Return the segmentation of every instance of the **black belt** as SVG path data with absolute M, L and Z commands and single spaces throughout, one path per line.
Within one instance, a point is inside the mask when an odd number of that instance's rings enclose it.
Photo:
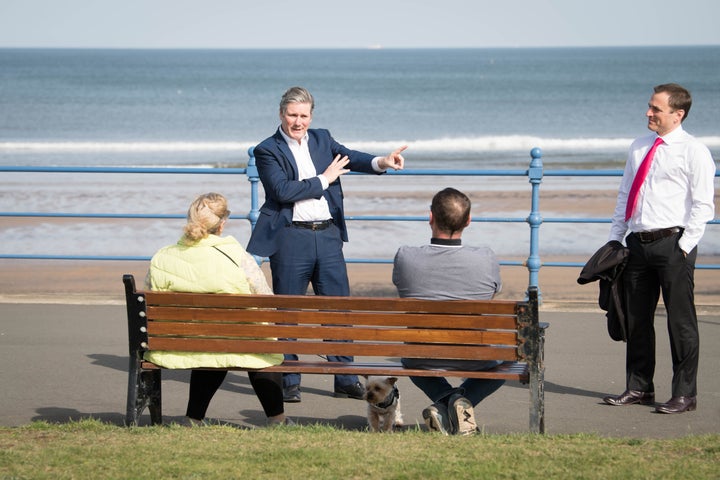
M 314 230 L 314 231 L 327 229 L 329 227 L 334 223 L 333 218 L 328 220 L 320 221 L 293 221 L 292 226 L 300 228 Z
M 648 243 L 653 242 L 660 239 L 668 237 L 674 234 L 679 233 L 683 230 L 679 227 L 672 227 L 668 228 L 659 230 L 643 232 L 635 232 L 633 233 L 636 237 L 641 243 Z

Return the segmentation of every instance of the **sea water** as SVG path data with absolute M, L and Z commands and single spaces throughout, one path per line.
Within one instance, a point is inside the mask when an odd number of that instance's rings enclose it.
M 647 133 L 645 113 L 653 84 L 677 81 L 691 90 L 695 101 L 684 128 L 702 140 L 720 159 L 720 47 L 631 47 L 623 48 L 574 48 L 367 50 L 110 50 L 0 49 L 0 165 L 163 166 L 245 166 L 248 149 L 277 130 L 279 97 L 290 85 L 306 86 L 316 98 L 313 127 L 329 128 L 337 140 L 349 147 L 382 155 L 406 143 L 407 168 L 494 169 L 527 168 L 532 147 L 542 147 L 545 168 L 621 169 L 631 139 Z M 235 212 L 250 208 L 246 180 L 221 176 L 158 176 L 3 173 L 0 188 L 0 211 L 183 213 L 194 195 L 213 189 L 227 194 Z M 6 222 L 0 236 L 5 253 L 151 254 L 157 246 L 173 242 L 181 230 L 176 222 L 89 222 Z M 411 177 L 403 183 L 365 182 L 358 188 L 353 177 L 344 180 L 349 198 L 354 189 L 375 189 L 378 194 L 351 204 L 355 214 L 424 211 L 439 180 Z M 386 227 L 394 243 L 384 250 L 374 247 L 376 230 L 351 226 L 351 242 L 346 249 L 348 256 L 389 256 L 399 244 L 426 241 L 426 224 L 410 229 L 406 225 Z M 486 225 L 481 227 L 500 254 L 522 254 L 527 252 L 527 225 Z M 530 188 L 506 179 L 447 179 L 460 187 L 470 182 L 474 188 Z M 588 239 L 576 239 L 570 230 L 562 246 L 550 240 L 545 248 L 554 253 L 584 253 Z M 383 198 L 389 190 L 426 193 L 428 200 Z M 586 180 L 581 188 L 592 188 L 599 182 L 616 186 L 619 178 Z M 606 234 L 606 224 L 591 234 L 601 244 Z M 244 243 L 249 232 L 243 227 L 233 233 Z M 525 217 L 528 212 L 502 212 Z

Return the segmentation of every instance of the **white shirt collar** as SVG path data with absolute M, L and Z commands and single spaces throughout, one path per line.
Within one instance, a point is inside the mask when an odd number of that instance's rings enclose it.
M 669 144 L 674 143 L 679 141 L 686 136 L 686 134 L 681 124 L 679 126 L 670 132 L 665 135 L 661 137 L 664 143 Z
M 288 145 L 291 146 L 296 146 L 300 144 L 300 143 L 304 143 L 308 141 L 308 135 L 307 131 L 306 133 L 302 139 L 302 142 L 298 142 L 294 139 L 288 136 L 280 126 L 279 129 L 278 129 Z

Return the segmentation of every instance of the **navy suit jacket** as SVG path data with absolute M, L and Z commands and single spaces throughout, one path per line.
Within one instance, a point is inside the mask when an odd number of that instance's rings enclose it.
M 278 250 L 278 237 L 292 221 L 294 203 L 300 200 L 325 197 L 328 203 L 331 215 L 340 232 L 343 242 L 348 240 L 344 216 L 343 195 L 340 177 L 324 191 L 318 177 L 298 181 L 298 168 L 294 157 L 279 129 L 276 133 L 253 148 L 260 179 L 265 190 L 265 201 L 260 210 L 260 214 L 247 246 L 247 251 L 258 256 L 270 256 Z M 308 129 L 308 148 L 317 173 L 322 174 L 337 155 L 348 156 L 350 162 L 347 168 L 352 171 L 366 173 L 377 173 L 372 166 L 373 155 L 348 149 L 334 140 L 327 129 Z

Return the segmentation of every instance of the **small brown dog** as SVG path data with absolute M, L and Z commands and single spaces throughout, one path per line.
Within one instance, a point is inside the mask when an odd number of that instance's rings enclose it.
M 368 404 L 367 414 L 368 422 L 371 431 L 376 432 L 391 432 L 395 426 L 402 427 L 403 423 L 402 415 L 400 406 L 399 391 L 395 385 L 398 379 L 397 377 L 365 376 L 366 380 L 366 390 L 364 397 Z

